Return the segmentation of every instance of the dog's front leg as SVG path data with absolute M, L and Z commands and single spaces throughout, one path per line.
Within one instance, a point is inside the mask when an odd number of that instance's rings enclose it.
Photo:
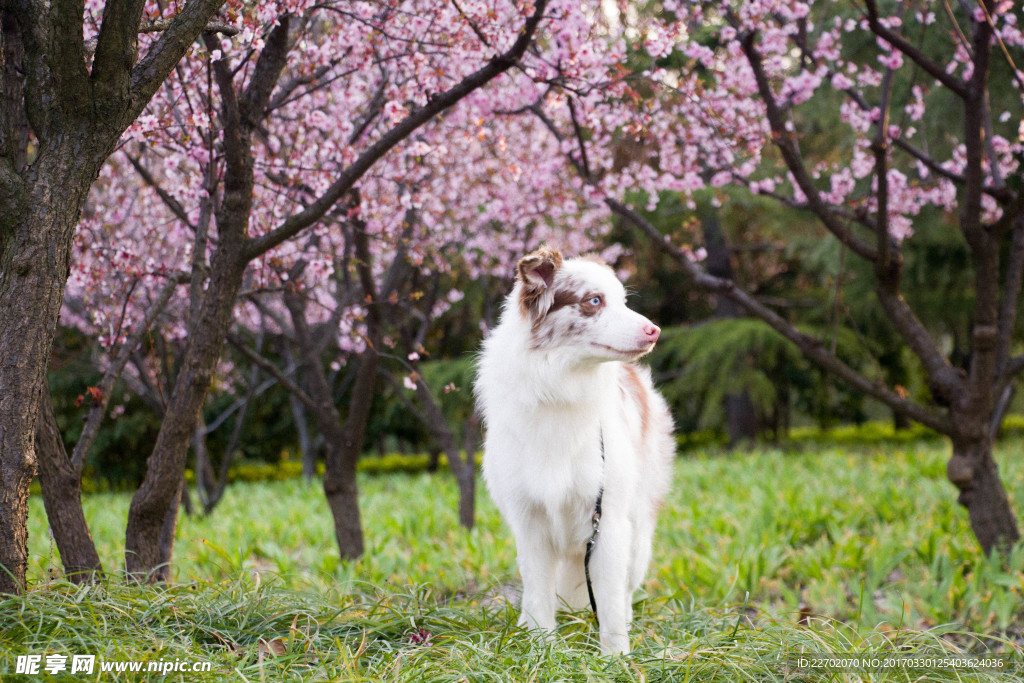
M 521 627 L 529 629 L 539 628 L 548 631 L 553 631 L 555 627 L 556 595 L 556 557 L 549 544 L 535 533 L 520 534 L 517 540 L 517 548 L 518 562 L 523 581 L 523 593 L 521 614 L 518 622 Z
M 601 647 L 604 654 L 628 653 L 630 649 L 628 627 L 631 620 L 631 597 L 628 593 L 628 551 L 631 547 L 628 525 L 616 522 L 606 514 L 601 524 L 600 535 L 591 560 L 591 572 L 599 622 Z

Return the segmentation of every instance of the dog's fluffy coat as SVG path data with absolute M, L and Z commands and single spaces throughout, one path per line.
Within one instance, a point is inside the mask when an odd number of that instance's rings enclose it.
M 607 264 L 587 258 L 564 260 L 559 252 L 544 247 L 519 261 L 516 283 L 506 302 L 501 321 L 484 344 L 475 387 L 478 405 L 486 423 L 483 475 L 491 495 L 514 534 L 523 586 L 521 626 L 553 630 L 559 602 L 580 610 L 589 604 L 584 571 L 585 544 L 592 532 L 592 512 L 603 485 L 603 517 L 589 566 L 598 610 L 602 650 L 613 653 L 629 651 L 628 626 L 632 616 L 632 594 L 641 584 L 648 566 L 657 511 L 667 490 L 674 447 L 671 418 L 665 401 L 653 388 L 648 369 L 633 362 L 652 349 L 659 333 L 658 327 L 626 306 L 625 290 Z

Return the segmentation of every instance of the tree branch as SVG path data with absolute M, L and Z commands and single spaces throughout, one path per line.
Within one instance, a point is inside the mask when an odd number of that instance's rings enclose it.
M 211 19 L 223 4 L 225 0 L 190 0 L 173 19 L 144 57 L 136 63 L 132 70 L 130 79 L 131 97 L 129 116 L 131 121 L 137 118 L 151 98 L 186 52 L 194 41 L 206 28 Z
M 24 47 L 18 22 L 13 13 L 3 8 L 0 12 L 2 37 L 0 41 L 0 126 L 0 201 L 6 207 L 16 206 L 24 192 L 23 181 L 19 172 L 26 167 L 30 128 L 25 109 Z M 0 244 L 2 246 L 5 228 L 4 221 L 0 221 Z M 8 213 L 15 216 L 19 213 L 8 208 Z
M 876 278 L 880 284 L 884 283 L 887 288 L 898 292 L 901 261 L 889 230 L 888 202 L 889 196 L 888 165 L 888 133 L 890 110 L 890 102 L 893 80 L 893 69 L 887 67 L 881 87 L 880 117 L 876 125 L 876 134 L 871 144 L 875 160 L 876 192 L 876 248 L 879 256 L 874 265 Z
M 859 256 L 876 263 L 890 254 L 887 248 L 883 254 L 876 248 L 856 238 L 821 198 L 795 147 L 767 78 L 760 55 L 755 48 L 753 34 L 747 34 L 740 43 L 754 74 L 760 95 L 765 104 L 773 139 L 782 154 L 788 169 L 807 198 L 808 204 L 830 232 Z M 876 290 L 880 301 L 890 320 L 920 359 L 928 372 L 933 391 L 947 400 L 962 385 L 961 377 L 942 354 L 927 331 L 899 293 L 898 282 L 898 259 L 890 258 L 890 262 L 882 277 L 878 279 L 880 285 Z M 887 233 L 878 237 L 889 245 Z M 883 222 L 874 228 L 880 232 L 884 226 Z
M 280 370 L 276 365 L 249 348 L 236 334 L 230 333 L 226 340 L 250 361 L 270 374 L 308 409 L 314 411 L 318 409 L 317 403 L 293 380 Z
M 197 227 L 190 221 L 186 209 L 169 193 L 157 182 L 155 178 L 141 162 L 139 158 L 130 154 L 126 150 L 124 153 L 143 181 L 153 189 L 164 204 L 179 220 L 190 227 L 194 231 Z
M 143 9 L 145 4 L 144 0 L 108 0 L 104 6 L 100 31 L 97 40 L 90 79 L 93 89 L 93 98 L 104 103 L 115 106 L 127 100 L 131 71 L 138 57 L 138 36 Z
M 875 261 L 878 257 L 878 252 L 874 246 L 856 237 L 842 219 L 833 212 L 821 197 L 794 144 L 791 133 L 786 128 L 783 113 L 777 102 L 765 72 L 762 59 L 754 44 L 754 33 L 748 33 L 741 41 L 741 46 L 755 76 L 759 92 L 766 108 L 766 113 L 772 132 L 773 141 L 780 151 L 787 167 L 799 188 L 806 198 L 809 207 L 832 234 L 855 253 L 868 261 Z
M 126 364 L 159 314 L 163 311 L 177 287 L 188 280 L 187 274 L 179 273 L 170 277 L 155 300 L 151 303 L 144 316 L 119 348 L 111 364 L 107 369 L 97 388 L 100 392 L 98 401 L 94 400 L 88 414 L 80 436 L 71 455 L 72 466 L 81 474 L 88 454 L 98 434 L 99 428 L 108 407 L 114 385 L 120 377 Z
M 217 33 L 228 36 L 235 36 L 241 32 L 238 28 L 217 19 L 211 19 L 202 30 L 202 33 Z M 157 32 L 163 32 L 169 30 L 173 24 L 173 19 L 144 20 L 139 24 L 138 33 L 143 34 Z
M 875 0 L 865 0 L 869 27 L 874 34 L 884 40 L 920 66 L 926 72 L 956 94 L 962 98 L 967 98 L 967 85 L 960 79 L 946 72 L 943 66 L 932 60 L 922 51 L 899 34 L 883 26 L 879 20 L 878 8 Z
M 421 126 L 468 95 L 514 66 L 523 55 L 531 42 L 545 11 L 547 0 L 537 0 L 534 13 L 526 21 L 517 39 L 509 50 L 492 58 L 488 63 L 447 90 L 430 98 L 427 104 L 414 110 L 363 152 L 334 182 L 320 197 L 304 210 L 291 216 L 280 225 L 268 233 L 251 241 L 247 253 L 248 258 L 253 259 L 273 248 L 321 219 L 331 207 L 343 197 L 366 172 L 372 166 L 389 151 Z
M 82 9 L 73 2 L 22 2 L 4 3 L 16 15 L 24 47 L 23 71 L 26 79 L 24 106 L 28 119 L 42 147 L 51 141 L 51 126 L 55 118 L 88 116 L 92 102 L 88 86 L 89 76 L 84 59 L 84 41 L 82 31 Z
M 613 212 L 622 217 L 649 237 L 652 242 L 677 262 L 698 287 L 728 297 L 753 315 L 761 319 L 784 337 L 792 342 L 811 360 L 823 369 L 849 384 L 853 388 L 884 403 L 899 412 L 943 434 L 949 434 L 952 430 L 951 424 L 946 416 L 903 398 L 885 386 L 869 379 L 845 363 L 829 351 L 822 341 L 799 331 L 790 323 L 740 288 L 731 280 L 712 276 L 691 260 L 683 250 L 666 241 L 657 228 L 635 211 L 613 199 L 607 198 L 605 202 Z
M 286 14 L 280 17 L 268 36 L 256 64 L 248 85 L 238 102 L 243 121 L 255 128 L 263 118 L 272 93 L 287 61 L 289 46 L 288 37 L 290 22 L 290 16 Z
M 965 183 L 960 215 L 960 228 L 973 256 L 974 266 L 974 306 L 971 335 L 972 347 L 966 395 L 976 397 L 990 395 L 998 378 L 998 370 L 1000 279 L 1000 246 L 994 235 L 985 228 L 982 219 L 984 208 L 982 202 L 985 180 L 985 146 L 984 137 L 986 107 L 985 103 L 993 30 L 987 21 L 974 23 L 973 46 L 973 70 L 964 100 L 964 115 Z

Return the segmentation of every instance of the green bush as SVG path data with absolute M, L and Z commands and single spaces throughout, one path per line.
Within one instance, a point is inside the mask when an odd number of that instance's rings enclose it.
M 749 318 L 711 320 L 700 324 L 665 329 L 650 360 L 661 390 L 670 404 L 681 431 L 723 430 L 725 417 L 723 403 L 727 396 L 745 393 L 751 400 L 762 432 L 772 433 L 776 439 L 784 435 L 788 427 L 792 410 L 798 409 L 811 416 L 822 426 L 838 421 L 860 421 L 864 420 L 863 397 L 831 383 L 822 372 L 810 363 L 793 343 L 781 336 L 762 321 Z M 850 365 L 857 367 L 869 364 L 871 350 L 866 348 L 861 340 L 847 330 L 840 329 L 837 339 L 837 354 Z M 804 331 L 826 339 L 827 332 L 803 326 Z

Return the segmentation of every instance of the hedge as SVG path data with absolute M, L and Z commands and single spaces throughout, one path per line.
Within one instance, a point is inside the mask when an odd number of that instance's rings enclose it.
M 852 447 L 880 446 L 887 444 L 901 444 L 926 439 L 937 439 L 942 436 L 928 428 L 916 424 L 905 430 L 895 430 L 891 423 L 877 421 L 856 425 L 848 425 L 822 430 L 815 427 L 793 428 L 783 446 L 795 448 L 829 445 Z M 242 462 L 232 467 L 229 473 L 229 482 L 242 481 L 246 482 L 277 481 L 299 478 L 302 474 L 302 465 L 298 461 L 286 459 L 278 463 Z M 427 471 L 431 458 L 425 454 L 390 454 L 383 456 L 365 456 L 358 461 L 357 471 L 369 475 L 383 475 L 399 473 L 415 474 Z M 703 449 L 723 447 L 727 444 L 724 435 L 709 431 L 701 431 L 676 435 L 680 453 Z M 1012 415 L 1005 418 L 1002 432 L 1003 436 L 1024 436 L 1024 415 Z M 86 478 L 82 483 L 83 493 L 106 492 L 117 488 L 107 481 Z M 447 456 L 440 455 L 438 465 L 440 470 L 448 470 Z M 186 469 L 186 480 L 194 485 L 194 472 Z M 317 476 L 324 476 L 324 463 L 317 463 Z M 33 494 L 39 494 L 39 482 L 34 481 L 31 490 Z M 477 453 L 475 459 L 479 467 L 483 454 Z

